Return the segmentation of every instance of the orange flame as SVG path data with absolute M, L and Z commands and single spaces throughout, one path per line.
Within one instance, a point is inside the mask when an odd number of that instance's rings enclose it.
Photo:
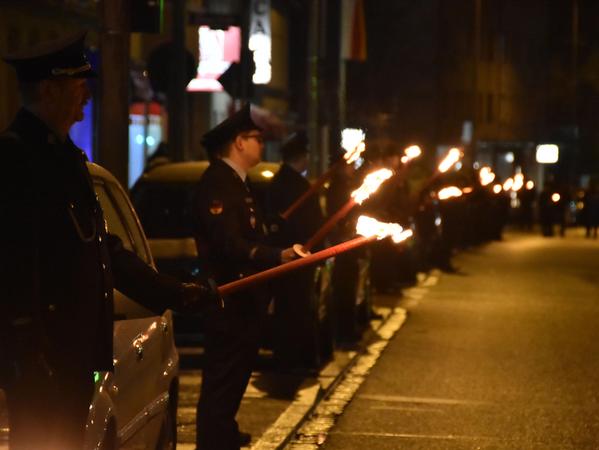
M 460 160 L 462 156 L 462 152 L 457 148 L 451 148 L 445 158 L 441 162 L 438 167 L 438 171 L 442 173 L 446 172 L 455 164 Z
M 392 176 L 393 172 L 388 169 L 384 168 L 368 174 L 365 178 L 362 184 L 359 188 L 352 192 L 351 196 L 357 204 L 361 204 L 365 200 L 370 197 L 373 193 L 377 191 L 381 184 Z
M 390 236 L 394 243 L 399 243 L 411 237 L 413 233 L 410 229 L 405 230 L 398 223 L 388 223 L 380 222 L 373 218 L 363 215 L 359 217 L 356 226 L 356 233 L 366 237 L 371 237 L 376 236 L 379 240 Z
M 401 162 L 404 164 L 418 157 L 422 154 L 422 151 L 418 145 L 411 145 L 404 150 L 404 154 L 401 158 Z
M 520 173 L 514 175 L 514 181 L 513 185 L 511 189 L 514 191 L 519 191 L 524 185 L 524 175 Z
M 481 168 L 479 172 L 479 176 L 480 182 L 482 186 L 486 186 L 494 181 L 496 175 L 492 172 L 491 168 L 487 166 L 485 166 Z
M 462 190 L 455 186 L 451 186 L 441 189 L 437 194 L 439 200 L 444 200 L 455 197 L 460 197 L 462 194 Z
M 365 150 L 365 142 L 363 141 L 350 150 L 347 150 L 343 156 L 343 157 L 347 164 L 351 164 L 356 161 Z

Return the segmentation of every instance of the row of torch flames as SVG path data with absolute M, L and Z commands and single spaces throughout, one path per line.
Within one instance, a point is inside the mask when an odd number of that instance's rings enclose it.
M 218 290 L 221 296 L 228 295 L 290 272 L 351 250 L 388 237 L 397 244 L 409 239 L 413 233 L 411 229 L 405 229 L 397 223 L 384 223 L 363 215 L 359 217 L 356 226 L 357 237 L 314 253 L 309 252 L 325 238 L 332 228 L 356 206 L 361 204 L 376 192 L 383 183 L 394 175 L 393 171 L 387 168 L 381 168 L 366 175 L 361 186 L 352 193 L 346 204 L 330 217 L 327 221 L 305 244 L 293 246 L 299 258 L 259 273 L 219 286 Z M 353 164 L 365 149 L 365 144 L 362 142 L 352 149 L 347 150 L 343 158 L 315 181 L 309 190 L 301 196 L 280 216 L 284 219 L 288 219 L 310 196 L 315 194 L 330 178 L 339 165 Z M 431 186 L 441 175 L 449 170 L 461 160 L 463 154 L 458 148 L 451 148 L 438 166 L 435 172 L 424 184 L 425 189 Z M 420 147 L 414 145 L 405 149 L 401 159 L 402 167 L 397 175 L 404 176 L 411 162 L 422 154 Z M 438 200 L 444 200 L 472 192 L 472 188 L 459 188 L 451 185 L 437 192 Z M 517 174 L 503 185 L 494 185 L 494 192 L 498 193 L 496 189 L 517 191 L 524 185 L 524 176 Z M 494 181 L 495 176 L 489 167 L 482 167 L 479 172 L 481 185 L 486 186 Z

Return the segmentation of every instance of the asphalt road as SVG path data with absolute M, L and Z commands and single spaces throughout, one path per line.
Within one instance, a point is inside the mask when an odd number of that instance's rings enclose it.
M 345 449 L 598 449 L 599 442 L 599 242 L 586 240 L 575 230 L 566 239 L 511 234 L 505 241 L 462 253 L 456 260 L 460 274 L 444 275 L 422 300 L 405 302 L 409 318 L 389 344 L 376 365 L 327 437 L 323 449 Z

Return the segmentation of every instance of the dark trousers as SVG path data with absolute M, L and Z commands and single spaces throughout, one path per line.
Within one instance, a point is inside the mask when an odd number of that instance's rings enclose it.
M 83 448 L 85 428 L 90 404 L 92 400 L 94 389 L 92 372 L 78 366 L 77 361 L 72 360 L 69 367 L 55 367 L 51 377 L 41 366 L 33 364 L 21 364 L 15 367 L 6 383 L 5 391 L 9 417 L 9 441 L 11 450 L 79 450 Z
M 205 361 L 200 398 L 198 403 L 196 420 L 197 446 L 198 450 L 239 450 L 238 426 L 235 418 L 252 372 L 259 346 L 263 317 L 258 314 L 247 315 L 233 312 L 216 311 L 209 314 L 206 321 L 205 342 Z
M 321 362 L 319 357 L 318 324 L 318 294 L 316 290 L 318 286 L 314 284 L 315 270 L 314 266 L 293 272 L 290 276 L 281 277 L 274 286 L 275 310 L 274 326 L 275 330 L 274 347 L 275 356 L 281 369 L 317 368 Z

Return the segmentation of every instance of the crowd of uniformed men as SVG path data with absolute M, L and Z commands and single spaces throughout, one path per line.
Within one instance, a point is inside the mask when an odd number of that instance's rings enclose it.
M 3 59 L 16 70 L 24 106 L 0 139 L 0 149 L 6 169 L 0 188 L 3 223 L 1 260 L 3 292 L 0 304 L 0 347 L 1 379 L 10 410 L 10 449 L 81 449 L 88 407 L 93 394 L 92 371 L 112 369 L 112 290 L 113 286 L 154 310 L 204 311 L 207 316 L 203 378 L 197 414 L 197 447 L 204 450 L 237 449 L 249 441 L 249 435 L 239 431 L 235 418 L 257 355 L 262 327 L 271 297 L 282 299 L 276 311 L 279 343 L 289 349 L 278 361 L 284 369 L 317 368 L 322 361 L 314 360 L 313 343 L 301 338 L 314 323 L 307 319 L 305 299 L 316 269 L 309 267 L 277 280 L 270 288 L 263 284 L 226 297 L 223 306 L 214 287 L 300 257 L 292 246 L 306 242 L 330 215 L 344 205 L 369 170 L 383 166 L 396 172 L 369 201 L 343 219 L 328 236 L 329 245 L 353 238 L 356 214 L 366 213 L 386 222 L 396 222 L 415 229 L 415 239 L 398 247 L 386 241 L 338 256 L 333 269 L 335 338 L 338 343 L 351 343 L 360 338 L 360 326 L 374 313 L 367 301 L 360 312 L 356 307 L 356 291 L 361 272 L 371 264 L 372 283 L 378 292 L 391 292 L 432 266 L 452 271 L 451 256 L 456 249 L 500 238 L 510 210 L 509 197 L 480 184 L 477 173 L 464 171 L 420 185 L 407 177 L 396 148 L 367 154 L 364 165 L 338 164 L 329 181 L 324 202 L 315 194 L 285 221 L 279 215 L 311 186 L 304 175 L 308 167 L 309 146 L 305 134 L 297 132 L 281 143 L 282 166 L 270 184 L 265 203 L 259 204 L 247 179 L 248 171 L 262 159 L 263 136 L 246 106 L 206 134 L 202 142 L 212 162 L 197 184 L 193 198 L 193 230 L 206 278 L 187 285 L 155 272 L 109 234 L 82 155 L 67 135 L 72 124 L 82 119 L 82 108 L 90 97 L 85 78 L 95 76 L 83 53 L 83 33 Z M 448 183 L 461 186 L 464 195 L 442 201 L 436 192 Z M 528 222 L 528 200 L 521 200 Z M 342 153 L 334 153 L 332 164 Z M 286 327 L 291 320 L 299 326 Z

